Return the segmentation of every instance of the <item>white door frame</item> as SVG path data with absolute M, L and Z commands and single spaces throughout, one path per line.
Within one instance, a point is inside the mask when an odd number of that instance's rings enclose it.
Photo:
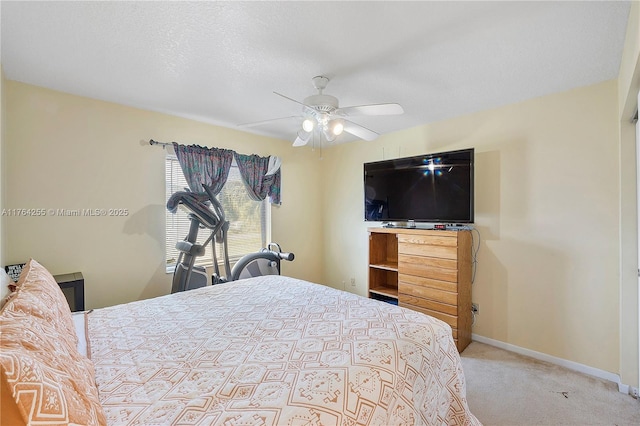
M 640 91 L 637 97 L 637 105 L 635 121 L 636 136 L 635 140 L 636 150 L 636 190 L 637 200 L 636 204 L 637 218 L 637 236 L 636 241 L 638 249 L 638 263 L 639 267 L 637 273 L 638 287 L 638 328 L 639 332 L 638 345 L 638 381 L 640 385 L 640 121 L 638 118 L 638 108 L 640 108 Z

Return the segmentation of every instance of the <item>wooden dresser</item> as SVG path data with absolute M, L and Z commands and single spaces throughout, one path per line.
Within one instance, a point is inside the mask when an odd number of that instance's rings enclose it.
M 471 343 L 471 269 L 472 263 L 471 248 L 472 240 L 470 231 L 464 230 L 457 231 L 390 228 L 369 228 L 369 297 L 380 299 L 392 302 L 397 301 L 399 305 L 437 318 L 451 325 L 454 339 L 460 353 Z

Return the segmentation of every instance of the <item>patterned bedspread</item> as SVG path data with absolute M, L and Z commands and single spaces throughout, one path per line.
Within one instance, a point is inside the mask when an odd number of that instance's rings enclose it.
M 265 276 L 202 288 L 172 295 L 96 310 L 87 315 L 90 354 L 95 366 L 98 391 L 110 425 L 480 425 L 467 407 L 465 383 L 459 357 L 448 325 L 422 314 L 320 285 L 281 276 Z

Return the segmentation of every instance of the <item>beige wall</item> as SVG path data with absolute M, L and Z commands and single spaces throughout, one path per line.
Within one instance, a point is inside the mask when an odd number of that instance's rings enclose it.
M 638 284 L 638 235 L 636 161 L 636 131 L 631 119 L 637 110 L 638 105 L 637 98 L 640 87 L 640 67 L 638 63 L 640 55 L 640 2 L 632 2 L 618 80 L 618 101 L 620 132 L 620 253 L 620 318 L 621 336 L 620 361 L 622 382 L 636 387 L 640 384 L 639 371 L 640 356 L 638 348 L 640 332 L 639 327 Z
M 283 263 L 283 273 L 313 281 L 322 281 L 321 199 L 313 193 L 319 190 L 320 163 L 307 149 L 293 150 L 288 142 L 254 135 L 166 115 L 84 98 L 7 80 L 2 88 L 7 101 L 6 122 L 6 172 L 4 186 L 8 208 L 80 209 L 97 208 L 126 208 L 131 213 L 126 217 L 7 217 L 5 236 L 7 244 L 6 263 L 20 262 L 32 257 L 46 266 L 53 274 L 80 271 L 85 275 L 86 308 L 100 307 L 169 293 L 171 276 L 165 273 L 164 256 L 164 208 L 165 203 L 164 164 L 165 150 L 148 144 L 148 139 L 230 148 L 244 154 L 277 155 L 282 157 L 282 206 L 272 208 L 272 240 L 280 243 L 284 249 L 295 253 L 296 261 Z
M 363 217 L 362 163 L 370 161 L 471 147 L 476 150 L 476 226 L 481 235 L 476 282 L 473 286 L 473 300 L 481 306 L 473 332 L 483 336 L 612 372 L 619 372 L 619 301 L 618 132 L 616 81 L 604 83 L 450 120 L 418 127 L 384 136 L 375 141 L 345 144 L 326 151 L 323 162 L 325 243 L 325 274 L 327 282 L 337 287 L 346 280 L 346 289 L 366 295 L 368 237 Z M 350 277 L 355 277 L 356 289 L 349 286 Z

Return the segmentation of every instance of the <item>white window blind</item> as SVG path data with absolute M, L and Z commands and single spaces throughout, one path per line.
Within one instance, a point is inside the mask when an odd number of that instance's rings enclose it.
M 234 161 L 229 173 L 229 177 L 222 190 L 217 197 L 224 210 L 226 219 L 230 224 L 227 239 L 230 259 L 232 263 L 246 254 L 255 252 L 266 246 L 270 228 L 268 201 L 252 201 L 248 196 L 240 175 L 239 170 Z M 190 222 L 187 211 L 179 207 L 175 215 L 166 210 L 166 268 L 174 268 L 180 253 L 175 249 L 176 242 L 184 240 L 189 231 Z M 173 156 L 167 156 L 165 164 L 166 188 L 166 201 L 174 193 L 188 187 L 177 158 Z M 208 243 L 205 256 L 197 258 L 196 265 L 212 265 L 211 243 Z M 198 243 L 202 244 L 210 235 L 210 230 L 201 228 L 198 234 Z M 216 244 L 216 252 L 218 263 L 222 265 L 223 253 L 221 244 Z

